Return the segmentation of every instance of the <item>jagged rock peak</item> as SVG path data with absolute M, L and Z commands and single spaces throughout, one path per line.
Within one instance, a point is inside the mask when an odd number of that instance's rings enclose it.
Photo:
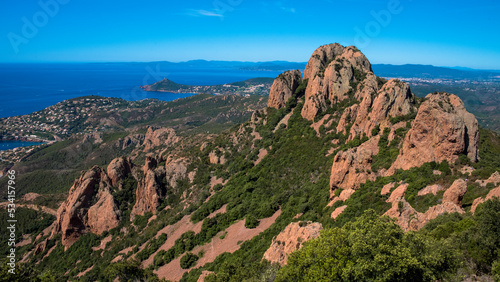
M 479 134 L 478 123 L 475 117 L 471 113 L 467 112 L 462 101 L 455 94 L 441 93 L 433 93 L 426 96 L 425 100 L 420 107 L 411 128 L 407 134 L 403 143 L 399 156 L 389 171 L 392 172 L 396 169 L 408 169 L 412 167 L 420 166 L 425 163 L 433 161 L 440 162 L 445 161 L 452 162 L 456 161 L 461 154 L 466 154 L 472 162 L 478 161 L 478 146 Z
M 67 248 L 77 241 L 81 235 L 90 232 L 98 234 L 118 226 L 121 214 L 113 199 L 110 189 L 112 185 L 110 179 L 102 168 L 95 166 L 83 174 L 74 184 L 70 189 L 68 197 L 62 205 L 58 208 L 56 222 L 51 237 L 62 231 L 62 243 Z
M 313 79 L 316 74 L 322 69 L 326 69 L 331 62 L 338 58 L 348 60 L 353 66 L 362 68 L 366 72 L 372 72 L 372 68 L 370 63 L 361 51 L 354 46 L 345 47 L 337 43 L 330 44 L 321 46 L 314 51 L 306 66 L 304 73 L 304 79 Z
M 305 93 L 305 103 L 301 113 L 303 117 L 309 120 L 313 120 L 316 115 L 326 110 L 330 104 L 339 102 L 349 98 L 353 99 L 357 93 L 361 93 L 361 87 L 358 87 L 360 83 L 367 79 L 372 82 L 367 83 L 367 89 L 371 89 L 374 84 L 375 88 L 371 91 L 377 91 L 377 85 L 376 78 L 373 74 L 371 65 L 367 58 L 354 46 L 345 47 L 337 43 L 319 47 L 312 55 L 307 64 L 304 74 L 304 80 L 307 79 L 308 83 Z M 360 100 L 361 96 L 356 98 Z
M 291 98 L 302 80 L 302 75 L 300 70 L 294 70 L 281 73 L 274 81 L 270 91 L 268 103 L 268 107 L 272 107 L 278 109 L 284 107 L 289 98 Z

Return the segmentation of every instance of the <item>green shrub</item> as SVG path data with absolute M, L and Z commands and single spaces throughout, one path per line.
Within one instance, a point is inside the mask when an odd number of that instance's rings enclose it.
M 182 269 L 188 269 L 194 266 L 199 258 L 198 256 L 190 252 L 187 253 L 182 257 L 180 261 L 180 265 Z
M 259 225 L 259 221 L 256 217 L 252 215 L 248 215 L 246 218 L 245 223 L 245 227 L 251 229 L 255 228 Z

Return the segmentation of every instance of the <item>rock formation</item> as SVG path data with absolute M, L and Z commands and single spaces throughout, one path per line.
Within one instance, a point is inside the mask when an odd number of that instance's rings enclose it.
M 288 256 L 292 252 L 301 248 L 304 242 L 315 238 L 319 236 L 320 232 L 323 228 L 320 223 L 312 222 L 308 222 L 304 224 L 306 222 L 293 222 L 288 225 L 272 242 L 271 246 L 265 253 L 263 258 L 273 263 L 278 263 L 283 266 L 286 265 Z
M 401 185 L 393 191 L 387 202 L 392 203 L 392 208 L 387 211 L 384 215 L 386 215 L 396 219 L 396 222 L 404 231 L 417 230 L 421 228 L 431 220 L 445 213 L 454 213 L 452 212 L 464 213 L 464 211 L 460 205 L 463 197 L 467 190 L 466 183 L 463 179 L 458 179 L 449 187 L 443 196 L 443 200 L 441 204 L 430 207 L 424 214 L 417 211 L 404 199 L 404 195 L 408 186 L 407 184 Z
M 146 152 L 152 149 L 152 148 L 160 146 L 160 145 L 171 146 L 179 141 L 179 137 L 176 135 L 175 131 L 171 128 L 160 128 L 155 130 L 151 127 L 148 127 L 147 132 L 145 136 L 143 144 L 144 146 L 144 151 Z
M 131 220 L 133 220 L 136 215 L 143 215 L 148 212 L 155 213 L 160 203 L 160 199 L 166 196 L 166 189 L 164 181 L 166 175 L 164 166 L 156 168 L 157 162 L 152 158 L 147 158 L 143 170 L 144 176 L 137 186 L 136 195 L 136 201 L 131 212 Z
M 445 192 L 444 191 L 442 203 L 449 202 L 450 202 L 455 204 L 459 206 L 461 206 L 461 202 L 463 197 L 467 191 L 467 183 L 462 179 L 458 179 L 453 182 L 453 183 Z
M 209 156 L 209 160 L 211 164 L 225 164 L 226 160 L 224 156 L 224 152 L 223 148 L 222 150 L 218 148 L 219 149 L 210 152 L 208 156 Z
M 278 109 L 284 107 L 289 98 L 291 98 L 302 80 L 302 76 L 300 70 L 294 70 L 285 72 L 279 75 L 274 81 L 269 94 L 268 107 L 272 107 Z
M 410 130 L 405 137 L 400 154 L 395 162 L 389 171 L 393 171 L 396 169 L 408 169 L 412 167 L 416 167 L 430 161 L 440 162 L 444 161 L 453 162 L 458 159 L 459 154 L 466 154 L 471 161 L 475 162 L 478 158 L 478 124 L 476 118 L 465 109 L 462 101 L 456 96 L 452 94 L 442 93 L 436 93 L 427 95 L 425 100 L 420 107 Z
M 139 183 L 136 192 L 136 200 L 131 213 L 131 219 L 133 219 L 135 215 L 143 215 L 148 212 L 155 213 L 161 203 L 161 201 L 166 195 L 167 189 L 173 189 L 177 188 L 177 181 L 188 177 L 187 170 L 188 161 L 183 158 L 177 159 L 169 157 L 166 162 L 166 166 L 158 166 L 158 162 L 155 158 L 147 157 L 143 168 L 144 178 Z
M 494 189 L 490 190 L 486 197 L 480 197 L 475 199 L 471 207 L 471 212 L 474 213 L 475 213 L 476 210 L 478 205 L 485 202 L 486 201 L 491 199 L 494 197 L 499 198 L 500 200 L 500 186 Z
M 333 197 L 335 190 L 339 188 L 344 189 L 356 189 L 360 187 L 360 185 L 368 180 L 375 180 L 376 176 L 371 170 L 371 164 L 373 155 L 375 155 L 379 152 L 378 143 L 379 137 L 375 137 L 357 147 L 344 151 L 338 152 L 334 159 L 330 179 L 331 197 Z
M 305 103 L 302 112 L 302 116 L 307 119 L 312 120 L 320 112 L 326 110 L 329 104 L 346 99 L 351 88 L 350 81 L 360 82 L 357 73 L 363 73 L 372 72 L 371 65 L 368 60 L 357 48 L 352 46 L 344 47 L 339 44 L 331 44 L 322 46 L 314 51 L 306 66 L 304 74 L 304 80 L 308 78 L 308 84 L 305 93 Z
M 187 177 L 187 168 L 189 163 L 188 162 L 185 158 L 182 158 L 178 159 L 169 159 L 166 161 L 165 170 L 165 176 L 166 182 L 168 186 L 173 188 L 177 188 L 177 181 L 183 179 Z
M 110 179 L 104 171 L 99 166 L 95 166 L 83 174 L 74 184 L 69 191 L 69 195 L 65 202 L 58 208 L 56 223 L 52 232 L 52 237 L 57 233 L 62 232 L 62 243 L 67 248 L 77 241 L 82 234 L 89 232 L 100 234 L 105 231 L 118 226 L 120 218 L 120 212 L 115 204 L 110 191 L 112 184 Z
M 496 186 L 497 185 L 500 183 L 500 173 L 497 171 L 495 171 L 488 179 L 484 180 L 476 180 L 476 183 L 483 187 L 487 186 L 487 184 L 492 183 Z
M 418 196 L 424 196 L 424 195 L 432 193 L 433 195 L 437 195 L 438 192 L 444 190 L 444 189 L 441 185 L 437 184 L 433 184 L 435 185 L 430 185 L 422 189 L 418 192 Z
M 107 174 L 111 181 L 112 186 L 117 187 L 119 186 L 120 181 L 124 179 L 130 174 L 132 170 L 133 164 L 129 158 L 124 158 L 120 157 L 115 159 L 111 161 L 107 168 Z

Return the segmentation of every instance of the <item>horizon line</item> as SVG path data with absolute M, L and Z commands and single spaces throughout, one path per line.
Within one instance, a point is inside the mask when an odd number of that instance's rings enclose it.
M 0 62 L 0 64 L 139 64 L 162 63 L 166 63 L 179 64 L 193 62 L 197 61 L 210 62 L 239 63 L 274 63 L 278 62 L 287 63 L 303 64 L 307 64 L 307 62 L 289 61 L 284 60 L 264 61 L 253 61 L 217 60 L 195 59 L 184 61 L 118 61 L 32 61 L 10 62 Z M 402 66 L 428 66 L 440 68 L 446 68 L 461 71 L 483 71 L 500 72 L 500 68 L 498 69 L 479 69 L 467 67 L 459 66 L 440 66 L 429 64 L 416 64 L 412 63 L 400 64 L 376 63 L 370 65 L 379 65 Z

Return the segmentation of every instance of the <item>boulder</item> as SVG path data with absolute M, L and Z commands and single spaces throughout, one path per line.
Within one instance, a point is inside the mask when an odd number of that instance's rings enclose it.
M 270 261 L 272 263 L 279 263 L 281 266 L 286 265 L 289 254 L 301 248 L 303 243 L 319 236 L 320 232 L 323 228 L 321 223 L 311 222 L 293 222 L 288 225 L 276 238 L 274 238 L 270 247 L 265 253 L 263 259 Z
M 442 202 L 444 203 L 449 202 L 453 203 L 459 206 L 461 205 L 461 202 L 463 197 L 467 191 L 467 184 L 465 180 L 461 179 L 458 179 L 454 181 L 454 182 L 444 193 Z

